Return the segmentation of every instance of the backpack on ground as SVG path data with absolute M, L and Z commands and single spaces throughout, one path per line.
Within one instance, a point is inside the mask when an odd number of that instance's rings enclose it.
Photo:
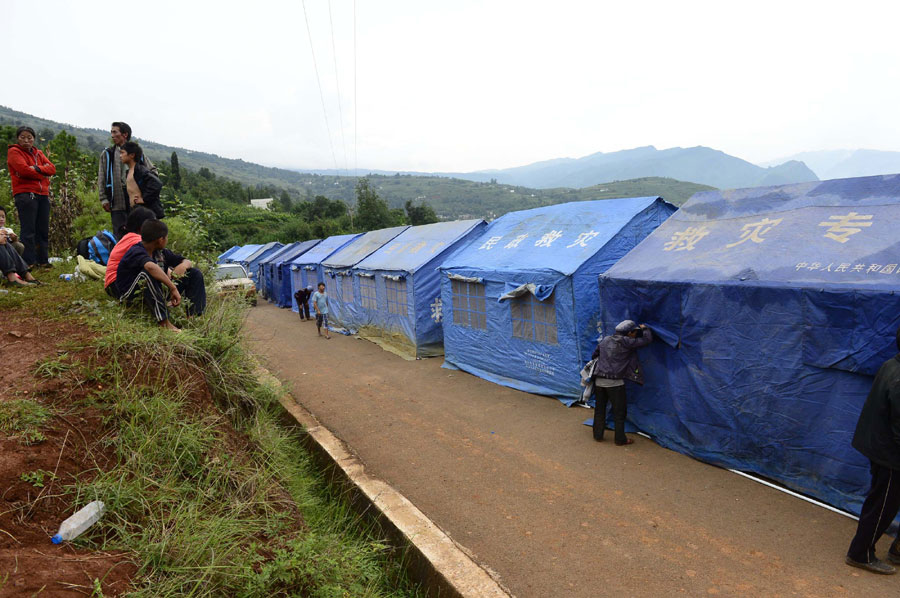
M 88 259 L 102 265 L 106 265 L 108 261 L 110 253 L 116 242 L 114 235 L 108 231 L 104 230 L 99 232 L 93 237 L 82 239 L 77 243 L 76 253 L 86 259 Z

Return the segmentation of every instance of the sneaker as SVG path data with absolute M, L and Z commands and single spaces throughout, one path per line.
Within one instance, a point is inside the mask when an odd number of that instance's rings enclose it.
M 844 559 L 848 565 L 866 570 L 875 573 L 885 575 L 891 575 L 897 572 L 896 568 L 876 558 L 872 562 L 866 563 L 857 561 L 848 556 Z

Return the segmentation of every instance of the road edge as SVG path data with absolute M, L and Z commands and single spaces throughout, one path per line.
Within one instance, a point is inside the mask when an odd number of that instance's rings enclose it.
M 364 464 L 345 443 L 319 422 L 315 416 L 298 402 L 276 377 L 260 366 L 260 377 L 279 390 L 279 401 L 289 415 L 303 429 L 305 445 L 324 465 L 332 480 L 352 491 L 351 501 L 360 512 L 374 519 L 385 532 L 406 551 L 404 566 L 412 579 L 421 585 L 429 596 L 460 598 L 515 598 L 487 568 L 476 562 L 465 548 L 457 543 L 402 494 L 384 481 L 367 473 Z

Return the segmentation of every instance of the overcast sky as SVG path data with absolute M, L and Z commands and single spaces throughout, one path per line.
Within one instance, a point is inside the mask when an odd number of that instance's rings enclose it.
M 900 43 L 897 28 L 900 4 L 882 1 L 670 1 L 618 2 L 591 1 L 357 0 L 306 0 L 309 34 L 301 0 L 104 2 L 0 0 L 7 43 L 0 104 L 42 117 L 83 126 L 107 128 L 111 120 L 126 120 L 140 138 L 281 167 L 453 171 L 511 167 L 541 160 L 652 145 L 661 148 L 706 145 L 757 163 L 813 149 L 864 148 L 900 150 Z

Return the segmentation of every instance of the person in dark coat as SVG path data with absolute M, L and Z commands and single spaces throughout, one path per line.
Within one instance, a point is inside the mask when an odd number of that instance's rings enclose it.
M 310 315 L 309 299 L 310 299 L 313 290 L 311 286 L 307 286 L 306 288 L 302 288 L 295 293 L 294 297 L 297 302 L 299 315 L 301 320 L 311 320 Z
M 862 508 L 856 534 L 852 541 L 846 557 L 847 564 L 881 574 L 896 574 L 896 568 L 878 559 L 875 555 L 876 544 L 900 511 L 900 352 L 882 365 L 876 375 L 871 389 L 863 406 L 851 445 L 869 459 L 872 479 L 871 488 Z M 888 552 L 888 560 L 895 565 L 900 565 L 900 536 L 892 542 Z M 896 336 L 897 347 L 900 351 L 900 328 Z
M 631 320 L 625 320 L 616 326 L 615 333 L 600 340 L 592 356 L 595 361 L 592 371 L 594 386 L 595 409 L 593 424 L 593 438 L 598 441 L 603 441 L 608 401 L 612 404 L 615 429 L 615 445 L 631 445 L 635 441 L 626 437 L 624 429 L 627 412 L 627 406 L 624 380 L 630 380 L 643 385 L 643 377 L 636 349 L 646 346 L 652 342 L 652 333 L 645 323 L 639 326 Z

